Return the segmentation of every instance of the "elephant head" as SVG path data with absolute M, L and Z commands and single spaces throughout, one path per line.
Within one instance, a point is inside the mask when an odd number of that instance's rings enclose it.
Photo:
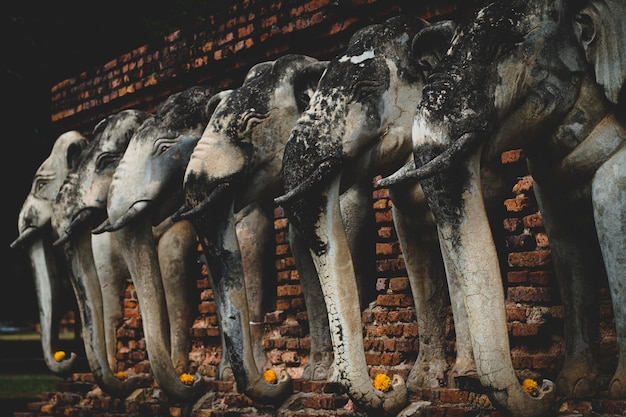
M 125 110 L 103 119 L 93 130 L 93 138 L 83 153 L 79 161 L 67 176 L 56 197 L 52 214 L 52 228 L 58 238 L 54 244 L 63 250 L 79 308 L 82 328 L 81 332 L 89 365 L 96 381 L 105 392 L 118 397 L 125 397 L 141 384 L 145 383 L 145 378 L 118 379 L 115 373 L 117 362 L 115 356 L 117 350 L 116 327 L 117 320 L 123 316 L 121 300 L 129 274 L 111 234 L 107 233 L 99 236 L 93 236 L 90 230 L 106 216 L 106 198 L 113 174 L 134 132 L 149 117 L 148 113 L 135 110 Z
M 603 87 L 606 97 L 613 103 L 624 102 L 626 74 L 626 51 L 624 45 L 624 35 L 626 31 L 626 22 L 624 18 L 624 3 L 618 0 L 565 0 L 573 13 L 575 35 L 583 49 L 588 62 L 593 66 L 595 79 Z M 621 106 L 621 113 L 625 115 L 626 111 Z
M 192 291 L 194 268 L 197 264 L 197 239 L 191 223 L 186 221 L 173 223 L 170 215 L 183 203 L 182 182 L 187 162 L 207 123 L 212 111 L 212 92 L 207 87 L 195 86 L 170 96 L 160 105 L 155 114 L 140 127 L 132 138 L 113 176 L 107 199 L 108 219 L 94 232 L 113 231 L 134 282 L 139 301 L 145 340 L 153 374 L 161 389 L 174 400 L 190 402 L 205 393 L 206 387 L 202 376 L 196 374 L 192 383 L 188 385 L 180 379 L 181 375 L 188 370 L 190 345 L 189 331 L 194 317 Z
M 91 232 L 92 228 L 106 219 L 106 209 L 107 197 L 114 172 L 122 157 L 129 143 L 132 136 L 141 124 L 150 117 L 149 113 L 136 110 L 125 110 L 105 118 L 97 124 L 93 131 L 94 139 L 86 152 L 74 169 L 70 172 L 56 196 L 56 204 L 53 211 L 53 226 L 59 236 L 54 245 L 59 246 L 69 241 L 71 237 L 85 230 Z
M 350 398 L 362 409 L 374 414 L 395 415 L 407 403 L 408 393 L 402 379 L 396 375 L 392 390 L 385 393 L 375 389 L 369 376 L 363 347 L 361 311 L 355 296 L 355 270 L 345 236 L 347 225 L 339 215 L 342 206 L 338 195 L 359 181 L 371 182 L 376 175 L 387 175 L 400 167 L 411 158 L 411 128 L 416 104 L 419 100 L 425 76 L 448 45 L 453 26 L 449 20 L 433 25 L 417 17 L 399 16 L 364 28 L 353 35 L 346 51 L 330 61 L 306 110 L 293 129 L 285 150 L 283 164 L 286 194 L 275 200 L 284 205 L 290 221 L 306 239 L 320 277 L 328 310 L 339 381 L 344 385 Z M 408 387 L 412 389 L 444 386 L 448 368 L 444 349 L 446 301 L 445 275 L 437 238 L 436 225 L 425 203 L 420 187 L 412 185 L 391 190 L 394 220 L 403 251 L 415 301 L 420 334 L 419 356 L 409 376 Z M 463 373 L 472 367 L 471 353 L 463 335 L 463 323 L 458 323 L 459 357 L 454 372 Z M 411 218 L 418 209 L 423 215 L 418 221 Z
M 522 391 L 511 364 L 500 270 L 481 198 L 479 167 L 508 149 L 524 149 L 534 182 L 534 190 L 550 241 L 551 254 L 565 309 L 566 349 L 565 362 L 557 381 L 557 389 L 566 396 L 581 397 L 594 394 L 598 372 L 597 277 L 607 270 L 615 310 L 620 358 L 610 388 L 612 394 L 625 397 L 624 334 L 623 291 L 617 282 L 625 267 L 623 258 L 626 205 L 624 195 L 624 120 L 604 94 L 602 86 L 593 79 L 592 67 L 587 63 L 574 27 L 592 22 L 559 1 L 532 0 L 528 1 L 497 1 L 479 10 L 457 29 L 453 43 L 430 77 L 418 106 L 413 127 L 414 164 L 379 182 L 380 187 L 419 178 L 438 223 L 441 242 L 448 268 L 460 271 L 469 319 L 473 349 L 480 378 L 496 407 L 513 416 L 537 416 L 551 413 L 556 391 L 551 382 L 545 381 L 537 397 L 531 397 Z M 618 64 L 597 61 L 595 68 L 615 66 L 607 71 L 623 71 L 625 35 L 623 30 L 614 37 Z M 623 2 L 590 1 L 582 3 L 612 5 L 612 15 L 602 17 L 622 22 L 626 14 Z M 602 28 L 585 27 L 581 32 L 588 39 Z
M 186 172 L 184 183 L 186 203 L 177 214 L 177 218 L 187 218 L 193 222 L 204 251 L 212 282 L 226 352 L 239 390 L 255 401 L 278 404 L 292 392 L 291 380 L 285 371 L 275 384 L 265 382 L 260 373 L 266 361 L 262 340 L 263 311 L 259 296 L 249 295 L 249 282 L 273 278 L 273 264 L 268 267 L 267 260 L 272 259 L 271 250 L 265 259 L 255 255 L 267 241 L 267 247 L 272 247 L 273 199 L 282 189 L 282 154 L 290 130 L 308 101 L 311 86 L 316 84 L 326 64 L 312 58 L 300 55 L 286 55 L 273 61 L 260 63 L 251 68 L 242 84 L 220 102 L 193 153 Z M 311 348 L 310 363 L 329 353 L 330 343 L 325 309 L 320 310 L 319 298 L 315 299 L 317 277 L 305 271 L 307 264 L 294 253 L 300 274 L 311 325 Z M 256 204 L 264 209 L 270 225 L 269 229 L 240 223 L 240 218 Z M 264 286 L 274 289 L 274 284 Z
M 53 239 L 51 225 L 52 212 L 56 196 L 67 175 L 77 163 L 81 153 L 87 145 L 87 139 L 76 131 L 68 131 L 59 136 L 56 140 L 49 155 L 38 168 L 33 179 L 31 191 L 25 200 L 19 214 L 18 223 L 19 237 L 11 244 L 11 248 L 25 247 L 28 251 L 37 294 L 40 316 L 42 349 L 46 365 L 54 374 L 64 377 L 71 373 L 76 354 L 72 353 L 67 359 L 56 361 L 53 354 L 58 350 L 60 311 L 60 273 L 65 264 L 62 254 L 52 246 Z

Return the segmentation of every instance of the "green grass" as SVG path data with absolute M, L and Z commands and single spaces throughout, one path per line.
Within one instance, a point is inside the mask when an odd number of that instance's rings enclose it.
M 40 340 L 41 338 L 40 333 L 32 331 L 34 332 L 23 332 L 7 334 L 0 334 L 0 341 L 27 341 Z M 59 340 L 74 340 L 75 338 L 74 332 L 61 332 L 59 336 Z
M 19 398 L 30 399 L 40 399 L 41 393 L 45 392 L 56 391 L 56 384 L 64 380 L 60 377 L 50 374 L 32 374 L 28 375 L 20 374 L 4 374 L 0 373 L 0 400 L 5 399 L 15 399 Z

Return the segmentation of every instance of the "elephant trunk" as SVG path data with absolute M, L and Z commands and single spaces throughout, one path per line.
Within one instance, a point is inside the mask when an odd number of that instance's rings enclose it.
M 553 415 L 555 392 L 553 383 L 545 379 L 540 389 L 534 397 L 523 390 L 516 376 L 511 360 L 503 289 L 498 259 L 482 197 L 480 179 L 480 152 L 476 152 L 462 167 L 456 167 L 451 173 L 441 174 L 435 179 L 422 181 L 422 185 L 439 226 L 440 241 L 447 271 L 454 268 L 461 273 L 460 287 L 465 301 L 472 347 L 479 378 L 494 406 L 506 416 L 519 417 L 535 417 Z M 462 189 L 461 195 L 448 193 L 451 189 L 455 190 Z M 452 207 L 460 211 L 455 214 L 450 214 Z M 437 187 L 445 183 L 444 189 Z M 458 184 L 454 188 L 449 184 Z
M 34 276 L 40 316 L 42 350 L 45 362 L 48 368 L 55 374 L 62 377 L 66 377 L 71 373 L 73 364 L 77 357 L 73 351 L 68 358 L 59 361 L 55 360 L 54 353 L 58 350 L 60 310 L 58 302 L 60 298 L 59 289 L 59 279 L 56 262 L 57 257 L 52 253 L 53 249 L 43 238 L 34 238 L 27 248 Z
M 187 368 L 189 361 L 189 351 L 191 346 L 189 329 L 192 327 L 195 305 L 191 295 L 190 284 L 196 284 L 193 280 L 193 266 L 197 264 L 197 243 L 195 231 L 190 221 L 182 221 L 175 223 L 170 218 L 153 228 L 154 235 L 158 235 L 159 229 L 164 228 L 165 230 L 158 239 L 158 254 L 161 273 L 166 299 L 170 331 L 171 351 L 171 358 L 178 373 Z
M 170 324 L 174 327 L 175 323 L 169 323 L 166 302 L 166 297 L 150 220 L 146 215 L 146 219 L 137 219 L 115 233 L 115 238 L 119 244 L 136 288 L 140 304 L 144 335 L 151 366 L 155 378 L 162 390 L 173 399 L 185 402 L 193 401 L 205 392 L 207 386 L 201 376 L 196 375 L 192 384 L 188 385 L 182 382 L 177 374 L 172 362 L 170 348 Z
M 81 331 L 88 363 L 98 385 L 106 392 L 115 397 L 125 398 L 146 382 L 141 378 L 131 378 L 124 381 L 118 379 L 109 366 L 106 345 L 105 326 L 103 322 L 104 311 L 103 306 L 103 301 L 100 283 L 93 256 L 91 236 L 90 231 L 86 229 L 71 237 L 70 241 L 63 246 L 70 268 L 69 273 L 77 302 L 82 326 Z
M 283 157 L 283 171 L 286 193 L 274 199 L 275 203 L 284 205 L 288 204 L 295 207 L 299 205 L 304 196 L 312 192 L 318 194 L 321 188 L 320 184 L 326 184 L 342 170 L 345 164 L 345 153 L 341 139 L 344 128 L 337 127 L 337 131 L 331 131 L 330 126 L 341 126 L 345 121 L 337 120 L 327 125 L 320 126 L 318 122 L 319 113 L 306 111 L 293 128 L 291 135 L 285 146 Z M 339 110 L 345 108 L 345 101 L 335 104 L 335 113 L 344 114 Z
M 194 216 L 191 220 L 202 243 L 210 275 L 225 347 L 237 385 L 238 390 L 257 402 L 272 404 L 280 404 L 292 391 L 292 381 L 285 371 L 275 384 L 267 383 L 260 374 L 255 360 L 249 323 L 249 313 L 242 257 L 237 238 L 232 196 L 226 196 L 224 200 L 230 200 L 230 204 L 226 204 L 220 207 L 220 213 L 213 212 L 209 215 Z
M 408 402 L 408 392 L 401 376 L 394 376 L 391 390 L 384 392 L 375 388 L 369 375 L 363 346 L 361 310 L 359 298 L 355 296 L 358 292 L 354 267 L 340 210 L 339 191 L 341 176 L 336 176 L 322 196 L 326 200 L 320 208 L 319 219 L 316 223 L 314 234 L 317 244 L 313 246 L 311 252 L 320 280 L 329 316 L 329 322 L 335 360 L 339 381 L 345 388 L 349 397 L 370 415 L 395 416 Z M 308 237 L 313 235 L 304 232 Z

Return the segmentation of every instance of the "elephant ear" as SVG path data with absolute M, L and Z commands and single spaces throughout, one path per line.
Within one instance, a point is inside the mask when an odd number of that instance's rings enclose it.
M 313 93 L 317 88 L 318 82 L 328 65 L 329 61 L 315 61 L 297 70 L 294 76 L 293 87 L 299 112 L 303 112 L 308 105 Z
M 77 166 L 83 151 L 87 147 L 87 142 L 84 140 L 80 140 L 80 141 L 72 143 L 68 146 L 66 154 L 66 159 L 67 165 L 70 171 L 73 171 L 76 166 Z
M 613 103 L 617 103 L 619 93 L 626 80 L 626 2 L 622 0 L 569 0 L 573 13 L 573 26 L 575 34 L 585 53 L 588 62 L 594 67 L 596 81 L 603 86 L 607 98 Z
M 264 62 L 258 63 L 251 67 L 243 81 L 244 85 L 253 79 L 268 71 L 271 71 L 274 61 L 266 61 Z
M 209 120 L 211 116 L 220 102 L 226 98 L 231 94 L 233 90 L 224 90 L 213 95 L 208 101 L 206 105 L 205 110 L 206 119 Z
M 412 58 L 417 61 L 417 64 L 423 73 L 424 77 L 428 75 L 446 52 L 456 29 L 456 24 L 451 20 L 443 20 L 426 27 L 418 32 L 414 37 L 412 41 L 411 50 Z

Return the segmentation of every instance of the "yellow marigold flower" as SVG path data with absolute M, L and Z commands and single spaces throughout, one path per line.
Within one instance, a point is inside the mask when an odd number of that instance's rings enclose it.
M 277 375 L 275 371 L 271 369 L 269 369 L 265 371 L 263 375 L 263 379 L 268 383 L 271 384 L 275 384 L 277 381 Z
M 194 381 L 194 377 L 191 375 L 187 373 L 184 373 L 179 376 L 180 381 L 184 384 L 188 385 L 192 385 Z
M 65 359 L 66 355 L 67 354 L 63 351 L 57 351 L 54 353 L 54 357 L 55 361 L 60 362 Z
M 391 390 L 392 385 L 390 377 L 384 374 L 377 374 L 373 382 L 374 387 L 378 390 L 383 392 L 387 392 L 390 388 Z
M 537 397 L 539 395 L 538 386 L 537 382 L 535 380 L 531 379 L 525 379 L 522 384 L 522 389 L 528 394 L 533 397 Z
M 118 371 L 116 374 L 116 376 L 118 379 L 123 381 L 127 379 L 128 378 L 128 374 L 124 371 Z

